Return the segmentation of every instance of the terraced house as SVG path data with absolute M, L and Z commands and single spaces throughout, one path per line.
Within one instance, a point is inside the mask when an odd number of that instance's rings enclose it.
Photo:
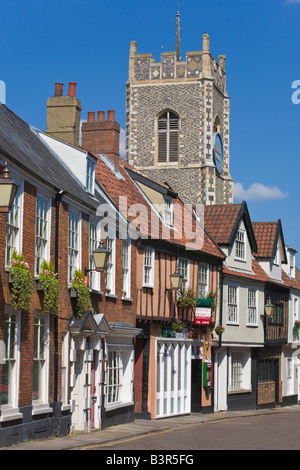
M 10 175 L 19 187 L 11 213 L 1 215 L 2 234 L 1 247 L 1 368 L 0 444 L 5 446 L 19 441 L 67 433 L 74 430 L 90 431 L 94 427 L 103 427 L 118 422 L 132 420 L 134 415 L 133 383 L 134 353 L 133 339 L 139 331 L 135 327 L 136 300 L 135 289 L 135 275 L 125 284 L 131 288 L 124 293 L 124 275 L 117 268 L 117 262 L 123 257 L 122 244 L 112 244 L 109 254 L 109 267 L 105 273 L 96 272 L 93 255 L 100 241 L 101 219 L 97 213 L 99 202 L 106 203 L 97 192 L 97 185 L 94 175 L 95 157 L 85 151 L 73 148 L 73 155 L 81 171 L 79 179 L 74 178 L 59 155 L 64 152 L 64 142 L 53 139 L 52 149 L 46 135 L 29 126 L 5 106 L 1 104 L 1 159 L 8 162 Z M 41 267 L 45 276 L 58 279 L 59 287 L 58 303 L 46 302 L 46 289 L 41 276 Z M 133 273 L 135 268 L 134 249 L 127 251 L 127 264 Z M 25 301 L 18 290 L 18 283 L 24 274 L 25 280 L 21 290 L 29 292 Z M 17 260 L 11 264 L 12 257 Z

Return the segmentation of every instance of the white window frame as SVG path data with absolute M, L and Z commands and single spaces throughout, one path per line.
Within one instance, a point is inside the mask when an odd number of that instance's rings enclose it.
M 257 289 L 249 288 L 248 287 L 247 298 L 247 326 L 258 326 L 258 310 L 257 306 L 258 296 Z
M 35 221 L 36 225 L 35 236 L 35 274 L 37 277 L 40 273 L 40 267 L 43 260 L 50 260 L 50 245 L 51 223 L 51 203 L 50 198 L 43 195 L 37 192 L 36 199 L 36 212 Z M 45 204 L 46 213 L 44 219 L 39 218 L 38 209 L 38 201 L 42 201 L 43 204 Z M 40 234 L 41 224 L 43 221 L 46 226 L 44 229 L 44 234 Z M 44 245 L 41 249 L 41 253 L 38 253 L 38 238 L 41 242 L 41 246 Z
M 235 259 L 243 261 L 247 260 L 246 259 L 246 232 L 243 230 L 239 229 L 236 234 L 235 241 Z
M 155 256 L 155 252 L 154 248 L 146 247 L 144 251 L 144 263 L 143 282 L 143 286 L 145 287 L 149 287 L 153 288 L 154 286 L 154 278 Z
M 198 297 L 202 298 L 206 298 L 209 292 L 209 264 L 199 262 L 198 265 Z
M 294 321 L 299 321 L 299 299 L 296 297 L 294 297 L 293 300 L 293 309 Z
M 68 381 L 69 359 L 69 332 L 67 331 L 63 331 L 62 334 L 61 365 L 61 401 L 63 406 L 67 405 L 68 403 L 68 387 L 69 379 Z
M 251 391 L 252 388 L 251 383 L 251 355 L 249 350 L 236 349 L 238 350 L 231 350 L 229 356 L 229 377 L 228 392 L 235 392 L 244 390 Z
M 109 251 L 109 255 L 108 260 L 106 271 L 105 282 L 106 295 L 115 295 L 115 266 L 116 246 L 116 242 L 115 238 L 111 238 L 108 236 L 106 240 L 106 246 Z
M 116 345 L 108 344 L 106 354 L 107 357 L 106 366 L 105 406 L 107 410 L 117 408 L 126 404 L 133 404 L 133 399 L 134 355 L 134 350 L 132 345 L 119 347 Z M 113 365 L 110 358 L 115 357 L 117 362 Z
M 130 239 L 123 239 L 122 242 L 122 298 L 130 298 L 131 294 L 131 243 Z
M 0 359 L 3 364 L 8 364 L 7 385 L 8 388 L 7 403 L 3 404 L 0 401 L 0 407 L 3 418 L 5 415 L 5 411 L 9 411 L 18 408 L 19 384 L 20 356 L 21 342 L 20 338 L 21 332 L 21 312 L 13 310 L 10 306 L 5 306 L 4 315 L 4 332 L 3 351 L 1 351 L 3 355 Z M 2 377 L 1 382 L 3 379 L 4 373 L 2 368 Z M 8 355 L 8 347 L 10 344 L 10 352 Z M 14 328 L 12 332 L 12 325 L 14 325 Z M 5 340 L 7 337 L 7 343 Z
M 183 291 L 187 291 L 189 288 L 189 268 L 190 264 L 188 259 L 186 258 L 178 257 L 177 263 L 179 275 L 180 273 L 183 277 L 182 286 L 181 290 Z
M 24 182 L 12 178 L 14 182 L 18 185 L 18 188 L 13 205 L 13 207 L 10 212 L 6 216 L 6 235 L 5 258 L 5 264 L 6 268 L 10 268 L 10 261 L 12 253 L 14 249 L 20 254 L 22 251 L 22 244 L 23 222 L 23 214 L 24 192 Z M 18 208 L 16 215 L 16 207 Z M 8 233 L 10 232 L 10 239 Z M 19 204 L 16 206 L 16 202 Z
M 87 161 L 86 180 L 86 191 L 91 194 L 94 195 L 95 183 L 95 164 L 91 159 L 87 157 Z
M 163 219 L 166 224 L 170 226 L 173 226 L 173 198 L 169 196 L 165 195 L 163 197 Z
M 48 403 L 49 374 L 49 344 L 50 340 L 49 321 L 49 316 L 42 313 L 35 313 L 34 320 L 34 341 L 38 340 L 34 344 L 33 369 L 33 380 L 34 378 L 34 371 L 35 367 L 38 367 L 39 378 L 38 379 L 38 396 L 35 400 L 32 395 L 32 400 L 33 406 L 42 404 L 44 405 Z M 34 386 L 32 390 L 34 393 Z
M 95 219 L 90 219 L 89 224 L 89 269 L 91 270 L 89 273 L 89 285 L 90 289 L 100 292 L 100 286 L 101 276 L 100 272 L 95 272 L 95 266 L 93 254 L 93 251 L 98 248 L 99 244 L 98 242 L 100 233 L 98 221 L 94 220 Z
M 69 285 L 72 281 L 72 277 L 74 276 L 75 271 L 80 269 L 81 265 L 81 213 L 69 208 L 68 215 L 68 279 Z M 70 217 L 74 220 L 76 219 L 77 225 L 77 234 L 72 226 L 72 231 L 70 234 Z
M 227 288 L 227 319 L 226 323 L 229 324 L 238 325 L 239 323 L 239 287 L 235 285 L 228 285 Z M 233 311 L 233 316 L 231 319 L 232 313 L 229 311 L 232 309 Z

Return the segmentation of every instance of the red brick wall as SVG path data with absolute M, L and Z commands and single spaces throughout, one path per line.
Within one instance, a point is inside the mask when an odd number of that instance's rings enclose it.
M 89 122 L 90 121 L 82 123 L 82 147 L 87 150 L 93 153 L 98 154 L 103 153 L 109 156 L 119 155 L 119 142 L 120 126 L 117 122 L 113 121 L 95 121 Z
M 62 331 L 69 329 L 69 321 L 76 307 L 76 299 L 70 298 L 68 282 L 68 205 L 63 199 L 59 207 L 58 275 L 60 287 L 58 322 L 58 400 L 60 400 L 61 380 L 60 366 L 61 362 L 61 341 Z M 92 294 L 93 307 L 97 313 L 104 313 L 109 321 L 131 323 L 135 327 L 136 301 L 136 249 L 133 243 L 131 247 L 131 293 L 132 301 L 122 301 L 122 240 L 116 240 L 116 287 L 115 291 L 117 298 L 110 298 L 102 294 Z M 21 313 L 21 352 L 19 398 L 19 406 L 31 405 L 32 401 L 33 363 L 33 339 L 34 311 L 42 309 L 42 293 L 37 290 L 37 284 L 34 280 L 32 300 L 29 311 Z M 23 245 L 22 252 L 30 267 L 30 271 L 34 276 L 35 246 L 36 187 L 25 181 L 24 186 L 23 235 Z M 0 340 L 3 339 L 4 313 L 4 304 L 11 304 L 10 295 L 10 289 L 8 281 L 8 274 L 5 270 L 4 262 L 5 258 L 5 214 L 0 215 L 0 277 L 1 281 L 0 292 Z M 54 400 L 54 316 L 50 317 L 49 386 L 49 402 Z M 82 270 L 89 265 L 89 215 L 82 212 Z M 52 198 L 50 251 L 51 260 L 55 266 L 55 240 L 56 210 L 55 197 Z M 105 273 L 101 273 L 101 290 L 105 294 Z

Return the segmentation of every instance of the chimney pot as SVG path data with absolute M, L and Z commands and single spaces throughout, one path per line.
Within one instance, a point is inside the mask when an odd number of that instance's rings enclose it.
M 95 121 L 95 112 L 91 111 L 89 112 L 88 113 L 88 122 L 92 122 Z
M 113 110 L 108 110 L 108 114 L 107 119 L 113 121 L 115 121 L 115 111 Z
M 69 82 L 69 87 L 68 96 L 72 96 L 75 97 L 76 95 L 76 87 L 77 83 L 75 82 Z
M 62 96 L 63 94 L 63 83 L 55 83 L 55 96 Z
M 98 121 L 104 121 L 105 119 L 105 115 L 104 111 L 98 111 Z

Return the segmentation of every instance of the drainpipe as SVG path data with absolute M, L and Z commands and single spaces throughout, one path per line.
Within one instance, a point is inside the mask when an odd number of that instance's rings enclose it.
M 58 315 L 56 315 L 54 321 L 54 403 L 57 403 L 57 399 L 58 395 L 57 391 L 58 385 Z M 56 217 L 55 240 L 55 272 L 58 273 L 58 263 L 59 255 L 58 257 L 59 239 L 59 208 L 64 192 L 65 191 L 59 191 L 56 195 L 55 199 L 56 213 Z
M 224 277 L 223 266 L 223 262 L 220 267 L 220 281 L 219 279 L 220 285 L 220 308 L 219 313 L 220 325 L 222 325 L 223 309 L 223 287 Z M 222 335 L 223 334 L 219 335 L 219 346 L 217 347 L 221 348 L 222 340 Z

